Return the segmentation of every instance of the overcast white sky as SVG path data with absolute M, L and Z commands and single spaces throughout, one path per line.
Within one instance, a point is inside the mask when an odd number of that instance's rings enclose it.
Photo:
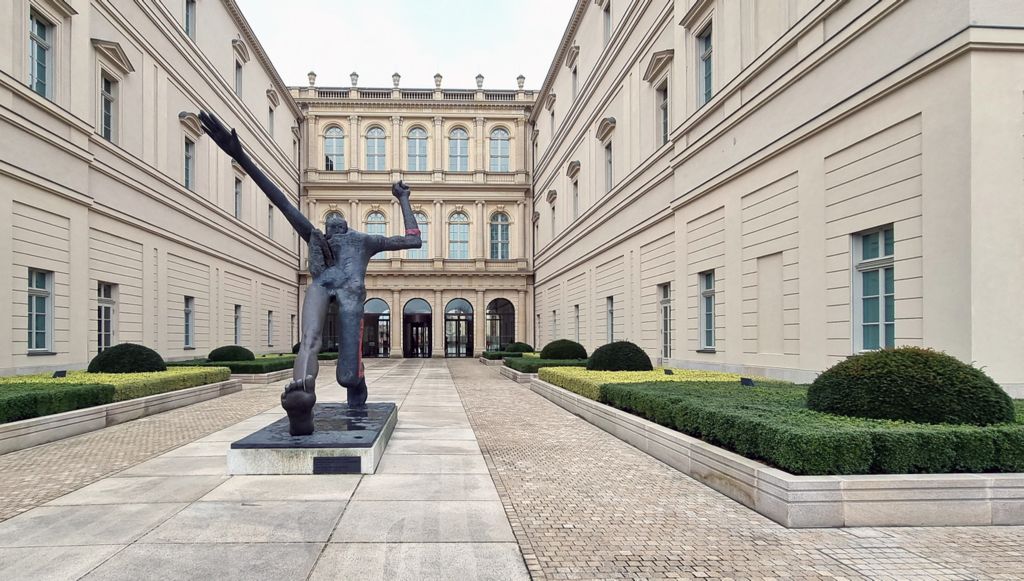
M 402 74 L 402 87 L 433 87 L 433 75 L 440 71 L 446 88 L 473 88 L 478 72 L 485 76 L 484 88 L 505 89 L 515 88 L 518 74 L 526 75 L 526 88 L 540 88 L 576 0 L 236 0 L 287 85 L 307 85 L 307 72 L 316 71 L 318 86 L 350 86 L 349 73 L 358 71 L 360 87 L 390 87 L 393 72 Z

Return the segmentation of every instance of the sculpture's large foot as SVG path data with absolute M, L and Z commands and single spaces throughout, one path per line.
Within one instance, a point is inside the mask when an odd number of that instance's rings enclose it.
M 284 391 L 281 396 L 282 406 L 287 413 L 289 420 L 289 431 L 292 436 L 302 436 L 312 434 L 314 430 L 313 411 L 316 400 L 316 395 L 312 388 L 315 384 L 315 380 L 311 375 L 302 380 L 296 380 L 286 385 Z
M 365 405 L 368 395 L 367 387 L 365 379 L 360 379 L 357 385 L 352 387 L 347 387 L 347 402 L 350 407 L 355 406 L 361 406 Z

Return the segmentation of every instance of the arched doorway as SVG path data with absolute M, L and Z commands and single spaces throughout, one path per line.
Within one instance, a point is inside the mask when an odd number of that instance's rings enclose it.
M 471 357 L 473 353 L 473 309 L 471 304 L 464 299 L 458 298 L 449 302 L 445 309 L 445 357 Z
M 432 313 L 430 305 L 424 299 L 416 298 L 407 302 L 403 310 L 403 356 L 407 358 L 428 358 L 432 356 L 431 346 L 432 342 Z
M 489 351 L 501 351 L 516 340 L 515 335 L 515 309 L 511 302 L 503 298 L 493 300 L 487 305 L 486 314 L 486 338 L 485 349 Z
M 362 349 L 363 357 L 386 358 L 390 356 L 390 339 L 391 335 L 390 322 L 390 310 L 385 300 L 374 298 L 367 301 L 364 306 Z

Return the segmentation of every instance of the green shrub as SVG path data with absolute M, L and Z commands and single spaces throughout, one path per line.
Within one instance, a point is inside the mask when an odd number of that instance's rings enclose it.
M 230 377 L 230 370 L 225 367 L 190 367 L 174 366 L 164 371 L 136 373 L 94 373 L 83 371 L 70 371 L 65 378 L 53 378 L 48 374 L 20 376 L 0 377 L 0 391 L 10 384 L 30 384 L 47 386 L 85 384 L 109 384 L 115 388 L 114 401 L 121 401 L 218 382 L 225 381 Z
M 587 366 L 588 370 L 603 371 L 652 371 L 653 366 L 649 357 L 639 346 L 627 341 L 617 341 L 602 346 L 594 351 Z
M 852 356 L 822 373 L 810 386 L 807 403 L 810 409 L 844 416 L 899 420 L 923 423 L 969 424 L 981 426 L 1014 421 L 1014 409 L 1012 401 L 1005 391 L 982 371 L 941 352 L 917 347 L 902 347 L 862 353 Z
M 318 360 L 336 360 L 340 357 L 337 351 L 321 351 L 318 355 Z
M 578 360 L 574 359 L 566 360 L 558 360 L 535 358 L 518 357 L 505 359 L 504 365 L 510 368 L 523 373 L 538 373 L 539 369 L 550 367 L 584 367 L 586 364 L 586 360 Z
M 114 401 L 115 389 L 113 385 L 103 384 L 66 384 L 10 383 L 0 387 L 0 423 L 18 421 L 100 405 L 108 404 Z
M 494 360 L 498 360 L 506 358 L 519 358 L 524 356 L 524 352 L 498 351 L 485 351 L 482 355 L 485 359 Z
M 204 360 L 196 360 L 173 362 L 168 365 L 173 368 L 194 367 L 212 367 L 228 368 L 232 374 L 263 374 L 293 368 L 295 359 L 295 355 L 279 355 L 275 356 L 263 356 L 250 361 L 225 361 L 215 362 Z
M 129 343 L 122 343 L 105 349 L 92 359 L 87 370 L 92 373 L 131 373 L 164 371 L 166 367 L 164 360 L 156 351 L 141 345 Z
M 551 342 L 544 347 L 540 354 L 540 359 L 586 359 L 588 355 L 585 348 L 577 342 L 565 339 L 560 339 Z
M 254 353 L 248 349 L 241 346 L 233 345 L 219 347 L 211 351 L 207 357 L 207 361 L 211 362 L 234 361 L 251 361 L 255 359 Z
M 525 353 L 534 351 L 534 348 L 530 344 L 522 342 L 514 342 L 505 347 L 504 351 L 511 352 Z

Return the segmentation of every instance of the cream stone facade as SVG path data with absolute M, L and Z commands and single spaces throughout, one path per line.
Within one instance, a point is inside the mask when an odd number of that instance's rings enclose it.
M 371 261 L 368 273 L 363 348 L 364 357 L 469 357 L 532 335 L 532 243 L 530 225 L 531 207 L 527 119 L 534 102 L 533 92 L 524 90 L 502 90 L 482 89 L 483 77 L 477 77 L 477 89 L 448 89 L 439 74 L 432 89 L 402 89 L 397 73 L 391 88 L 360 88 L 354 72 L 349 87 L 319 87 L 311 73 L 309 86 L 291 89 L 304 115 L 302 147 L 302 208 L 313 223 L 322 228 L 327 215 L 336 211 L 356 230 L 394 236 L 405 233 L 400 210 L 391 192 L 391 183 L 403 179 L 412 189 L 412 205 L 425 241 L 423 249 L 389 253 Z M 324 345 L 335 345 L 339 331 L 329 319 Z M 302 286 L 309 284 L 309 272 L 302 270 Z
M 83 368 L 104 344 L 142 342 L 170 360 L 203 356 L 214 346 L 239 343 L 258 352 L 289 350 L 296 337 L 298 242 L 278 211 L 269 212 L 264 196 L 202 133 L 195 113 L 211 109 L 238 131 L 251 155 L 287 192 L 298 193 L 298 109 L 233 0 L 9 0 L 0 4 L 0 204 L 0 278 L 0 319 L 9 321 L 12 332 L 0 335 L 0 373 Z
M 537 343 L 577 336 L 590 350 L 612 339 L 632 339 L 661 362 L 804 380 L 852 353 L 887 345 L 924 345 L 978 364 L 1006 387 L 1024 386 L 1024 363 L 1018 351 L 1024 327 L 1019 305 L 1024 273 L 1023 203 L 1024 3 L 987 0 L 579 0 L 530 119 L 537 131 L 534 201 L 537 211 L 535 269 Z

